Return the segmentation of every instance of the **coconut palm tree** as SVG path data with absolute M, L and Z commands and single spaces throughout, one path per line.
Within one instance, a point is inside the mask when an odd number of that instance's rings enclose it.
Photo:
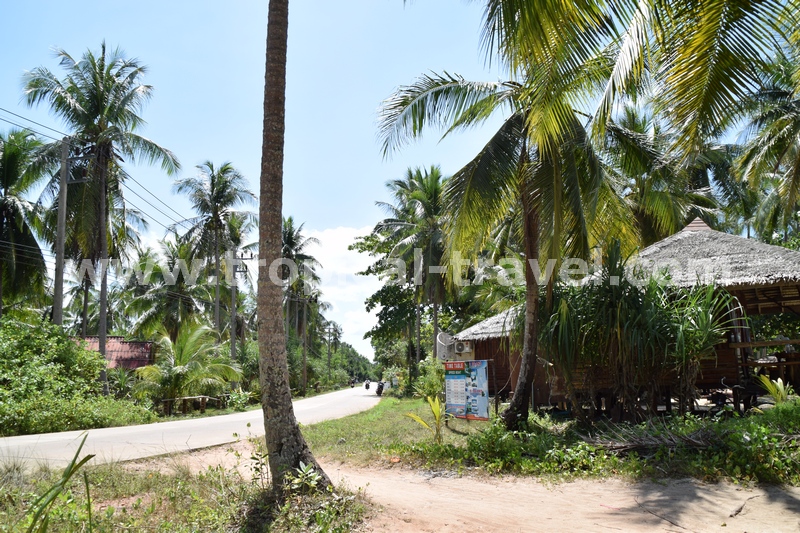
M 442 175 L 439 166 L 431 166 L 430 169 L 408 169 L 404 180 L 393 180 L 386 184 L 398 203 L 394 205 L 378 202 L 390 213 L 390 218 L 385 219 L 376 226 L 375 231 L 379 234 L 385 234 L 394 245 L 389 257 L 402 259 L 407 265 L 419 270 L 412 273 L 416 296 L 417 334 L 417 358 L 419 362 L 420 303 L 423 299 L 433 305 L 433 324 L 434 328 L 433 349 L 436 357 L 436 339 L 438 335 L 438 310 L 445 297 L 445 274 L 440 269 L 444 263 L 445 244 L 444 233 L 444 191 L 447 181 Z
M 488 53 L 496 53 L 514 74 L 521 76 L 544 66 L 539 75 L 541 84 L 547 86 L 563 81 L 575 66 L 607 58 L 612 58 L 612 66 L 604 77 L 599 78 L 601 92 L 593 126 L 595 134 L 602 134 L 620 99 L 649 87 L 656 90 L 659 109 L 666 110 L 665 118 L 676 133 L 673 145 L 686 161 L 693 159 L 711 136 L 719 135 L 730 124 L 731 110 L 758 86 L 757 77 L 771 51 L 779 50 L 787 41 L 797 39 L 795 17 L 798 7 L 796 0 L 769 3 L 722 0 L 701 0 L 690 5 L 680 1 L 648 2 L 625 0 L 618 2 L 559 2 L 533 3 L 526 0 L 485 0 L 484 45 Z M 526 117 L 534 126 L 534 144 L 545 147 L 571 128 L 570 110 L 560 102 L 559 90 L 538 93 L 532 103 L 535 112 Z
M 66 217 L 69 223 L 65 229 L 65 257 L 80 265 L 82 261 L 88 260 L 97 266 L 101 251 L 100 234 L 101 229 L 97 219 L 99 191 L 96 180 L 89 175 L 90 164 L 87 160 L 71 164 L 72 182 L 68 186 Z M 129 259 L 129 251 L 140 243 L 140 232 L 147 229 L 148 225 L 142 213 L 126 204 L 122 183 L 127 176 L 119 165 L 112 164 L 108 173 L 106 211 L 108 215 L 108 255 L 123 260 Z M 58 175 L 54 175 L 47 184 L 39 197 L 38 204 L 48 206 L 43 213 L 40 233 L 42 240 L 55 247 L 58 215 L 58 194 L 59 182 Z M 81 314 L 81 336 L 86 337 L 88 323 L 93 322 L 96 335 L 100 314 L 98 310 L 93 311 L 93 321 L 88 320 L 89 309 L 90 285 L 95 281 L 87 275 L 81 280 L 82 294 L 73 296 L 83 300 L 83 310 Z M 100 301 L 95 297 L 95 304 Z
M 165 172 L 173 175 L 180 167 L 178 160 L 170 151 L 135 133 L 144 123 L 139 113 L 152 94 L 152 87 L 141 82 L 147 69 L 135 59 L 128 59 L 120 49 L 109 51 L 102 41 L 99 54 L 87 50 L 78 61 L 62 49 L 57 52 L 61 65 L 67 72 L 62 80 L 46 68 L 39 67 L 25 74 L 25 98 L 28 105 L 36 105 L 46 101 L 52 113 L 61 118 L 72 132 L 70 143 L 78 148 L 82 155 L 91 159 L 88 169 L 96 193 L 96 223 L 100 230 L 98 234 L 99 261 L 108 260 L 109 212 L 107 203 L 110 175 L 115 174 L 119 180 L 124 178 L 124 173 L 113 173 L 122 161 L 135 162 L 141 159 L 150 163 L 159 163 Z M 106 319 L 108 288 L 107 272 L 103 269 L 100 292 L 99 329 L 99 352 L 105 356 L 107 325 Z M 100 377 L 106 383 L 104 370 Z
M 800 203 L 800 82 L 800 62 L 797 58 L 800 43 L 793 48 L 792 59 L 784 53 L 779 54 L 762 75 L 760 88 L 750 100 L 748 108 L 752 113 L 745 132 L 749 139 L 738 161 L 741 176 L 751 190 L 764 191 L 769 208 L 761 210 L 759 226 L 773 230 L 790 225 Z M 770 223 L 770 218 L 778 224 Z
M 288 25 L 288 0 L 270 0 L 268 8 L 264 113 L 260 185 L 259 236 L 258 316 L 259 362 L 262 406 L 264 414 L 265 437 L 273 488 L 278 498 L 282 497 L 285 474 L 300 467 L 300 463 L 313 466 L 320 475 L 321 486 L 330 486 L 330 480 L 316 462 L 301 433 L 293 411 L 288 371 L 285 335 L 281 313 L 283 296 L 281 287 L 270 282 L 269 266 L 281 258 L 281 237 L 286 81 L 286 64 Z
M 136 369 L 136 374 L 139 379 L 134 388 L 134 394 L 141 396 L 145 395 L 161 399 L 169 399 L 221 391 L 231 381 L 239 380 L 242 376 L 239 367 L 217 352 L 217 333 L 209 327 L 193 322 L 188 322 L 181 325 L 177 336 L 174 342 L 165 331 L 159 341 L 156 363 Z
M 312 245 L 320 245 L 319 239 L 312 237 L 303 236 L 304 223 L 297 226 L 292 216 L 282 218 L 282 236 L 281 257 L 290 263 L 281 265 L 280 277 L 285 283 L 285 318 L 286 330 L 288 335 L 292 315 L 295 317 L 294 329 L 299 335 L 300 331 L 298 324 L 301 311 L 309 301 L 309 297 L 320 281 L 317 271 L 321 266 L 317 259 L 308 253 L 308 247 Z M 290 264 L 295 266 L 294 272 Z
M 238 206 L 254 203 L 255 195 L 246 188 L 246 179 L 229 161 L 216 168 L 212 161 L 207 161 L 197 167 L 199 171 L 198 176 L 185 178 L 176 181 L 174 188 L 175 192 L 188 194 L 191 203 L 198 215 L 180 223 L 189 227 L 184 237 L 194 243 L 194 257 L 214 259 L 215 274 L 214 326 L 221 331 L 220 312 L 220 283 L 221 271 L 220 267 L 221 247 L 232 247 L 231 217 L 243 218 L 251 222 L 254 216 L 251 212 L 235 210 Z
M 577 65 L 556 87 L 563 98 L 559 105 L 570 110 L 570 129 L 540 146 L 541 131 L 533 131 L 530 117 L 539 112 L 533 105 L 538 92 L 549 92 L 551 88 L 537 84 L 541 81 L 534 75 L 525 82 L 480 83 L 447 74 L 422 76 L 416 83 L 402 88 L 385 102 L 380 124 L 385 154 L 419 135 L 425 126 L 440 126 L 448 132 L 480 123 L 493 114 L 505 111 L 505 122 L 478 155 L 450 179 L 445 192 L 450 216 L 449 229 L 453 249 L 478 254 L 491 235 L 491 230 L 514 208 L 519 207 L 522 249 L 525 263 L 526 308 L 520 380 L 512 402 L 504 416 L 508 428 L 516 428 L 527 416 L 536 358 L 541 259 L 553 259 L 557 264 L 562 256 L 588 258 L 591 243 L 609 234 L 621 235 L 632 241 L 635 233 L 617 190 L 607 178 L 603 163 L 591 142 L 582 116 L 567 104 L 576 94 L 585 93 L 591 65 Z
M 139 271 L 145 273 L 150 265 L 152 272 L 150 276 L 142 285 L 135 276 L 128 278 L 128 285 L 124 288 L 132 294 L 129 305 L 125 308 L 125 313 L 135 318 L 132 330 L 137 335 L 148 338 L 160 331 L 164 332 L 172 343 L 176 342 L 182 325 L 190 323 L 203 323 L 202 314 L 212 303 L 209 287 L 199 280 L 199 273 L 192 254 L 192 243 L 178 238 L 173 234 L 171 238 L 162 241 L 163 256 L 159 258 L 152 250 L 143 250 L 137 261 Z M 180 272 L 180 265 L 186 265 L 186 269 Z
M 730 167 L 733 160 L 727 147 L 716 147 L 708 150 L 691 167 L 681 165 L 677 158 L 669 153 L 670 135 L 661 129 L 661 121 L 639 108 L 628 105 L 606 127 L 606 142 L 602 152 L 609 174 L 616 176 L 621 187 L 620 194 L 629 206 L 639 235 L 639 245 L 646 247 L 680 230 L 691 220 L 702 215 L 706 220 L 711 218 L 717 205 L 711 193 L 710 180 L 707 170 L 713 169 L 712 177 L 715 182 L 730 183 Z
M 44 175 L 37 163 L 37 155 L 43 145 L 31 133 L 23 130 L 13 130 L 4 135 L 0 134 L 0 256 L 0 318 L 3 314 L 4 299 L 23 294 L 43 296 L 46 276 L 46 267 L 43 254 L 35 235 L 35 218 L 39 216 L 35 205 L 25 197 L 30 194 L 32 188 Z

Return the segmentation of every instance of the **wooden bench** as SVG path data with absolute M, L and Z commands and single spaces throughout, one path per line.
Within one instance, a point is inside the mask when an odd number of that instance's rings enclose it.
M 167 417 L 172 415 L 172 407 L 177 402 L 181 402 L 181 413 L 185 416 L 189 410 L 189 402 L 199 401 L 201 413 L 205 413 L 206 407 L 209 400 L 216 402 L 218 408 L 224 407 L 225 402 L 225 398 L 216 398 L 204 395 L 165 399 L 161 400 L 164 407 L 164 413 Z

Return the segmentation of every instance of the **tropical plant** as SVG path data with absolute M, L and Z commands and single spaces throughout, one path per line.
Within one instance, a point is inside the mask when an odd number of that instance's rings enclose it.
M 422 361 L 419 366 L 419 376 L 413 386 L 415 395 L 423 398 L 434 397 L 439 397 L 443 394 L 445 381 L 444 366 L 437 358 L 431 355 Z
M 794 390 L 791 384 L 783 382 L 782 378 L 778 378 L 775 380 L 771 380 L 768 375 L 762 375 L 757 376 L 758 383 L 777 404 L 781 404 L 787 402 L 794 393 Z
M 749 139 L 738 161 L 742 178 L 749 187 L 757 191 L 765 191 L 756 215 L 763 234 L 769 238 L 780 228 L 789 227 L 800 207 L 800 98 L 798 98 L 800 63 L 797 59 L 797 52 L 800 48 L 800 43 L 795 43 L 790 52 L 780 51 L 772 62 L 768 63 L 760 79 L 760 87 L 748 101 L 748 110 L 752 113 L 745 131 Z
M 142 250 L 132 269 L 141 273 L 141 277 L 137 274 L 128 278 L 124 289 L 131 293 L 130 301 L 124 312 L 135 318 L 132 328 L 134 334 L 146 338 L 150 338 L 161 330 L 165 331 L 173 343 L 177 341 L 179 331 L 183 324 L 202 321 L 202 314 L 212 302 L 209 288 L 199 277 L 199 264 L 195 264 L 192 248 L 192 243 L 178 238 L 174 234 L 161 242 L 164 257 L 160 258 L 150 249 Z
M 440 401 L 439 396 L 428 396 L 426 399 L 430 407 L 433 418 L 433 422 L 431 425 L 415 413 L 406 413 L 405 415 L 418 423 L 430 431 L 436 444 L 442 445 L 442 428 L 449 416 L 445 409 L 446 405 Z
M 595 114 L 594 128 L 602 133 L 620 98 L 654 89 L 658 108 L 670 110 L 666 120 L 677 133 L 673 145 L 688 161 L 706 141 L 708 136 L 717 134 L 729 126 L 735 102 L 743 102 L 757 85 L 757 76 L 770 53 L 780 49 L 789 40 L 796 40 L 794 17 L 797 7 L 795 1 L 759 4 L 721 0 L 704 0 L 688 5 L 679 2 L 643 3 L 632 0 L 613 3 L 590 2 L 552 5 L 546 8 L 523 0 L 486 0 L 483 37 L 486 50 L 497 55 L 516 74 L 533 72 L 545 64 L 538 74 L 543 83 L 556 78 L 563 79 L 572 67 L 593 61 L 600 62 L 612 58 L 606 75 L 597 79 L 603 92 Z M 571 129 L 572 118 L 558 100 L 560 92 L 540 92 L 533 103 L 537 111 L 529 119 L 546 127 L 536 128 L 534 143 L 542 145 Z
M 50 513 L 53 505 L 60 496 L 68 490 L 68 485 L 72 477 L 89 461 L 93 458 L 94 454 L 85 455 L 79 459 L 80 455 L 88 434 L 84 434 L 75 454 L 62 473 L 61 478 L 31 505 L 31 512 L 27 517 L 27 526 L 26 533 L 44 533 L 48 531 L 50 519 Z M 91 511 L 91 502 L 88 491 L 88 479 L 83 472 L 87 490 L 88 530 L 92 532 Z
M 155 399 L 170 399 L 201 394 L 219 393 L 231 382 L 241 378 L 241 373 L 238 367 L 233 365 L 228 358 L 219 354 L 217 350 L 217 333 L 207 326 L 186 321 L 180 328 L 177 339 L 173 342 L 165 331 L 158 343 L 155 364 L 137 368 L 135 373 L 139 379 L 134 388 L 134 395 L 138 397 L 149 397 Z
M 678 395 L 681 411 L 689 410 L 696 397 L 695 385 L 701 362 L 715 356 L 714 347 L 723 341 L 732 324 L 731 315 L 736 303 L 730 294 L 713 285 L 683 289 L 660 284 L 657 278 L 644 276 L 624 260 L 618 243 L 612 243 L 604 253 L 602 270 L 593 274 L 590 283 L 577 286 L 557 287 L 553 314 L 544 318 L 545 325 L 540 339 L 543 345 L 549 347 L 549 357 L 564 378 L 568 393 L 574 406 L 582 405 L 575 390 L 579 386 L 588 392 L 589 415 L 593 415 L 595 394 L 599 389 L 598 382 L 610 380 L 614 395 L 621 400 L 622 408 L 637 417 L 647 414 L 641 411 L 639 400 L 645 397 L 652 399 L 661 396 L 663 386 L 670 385 Z M 582 411 L 576 408 L 575 413 L 581 417 Z
M 31 133 L 23 130 L 14 130 L 0 137 L 0 256 L 0 318 L 3 314 L 5 303 L 19 295 L 32 296 L 41 300 L 44 293 L 44 281 L 46 277 L 46 266 L 44 257 L 35 233 L 36 219 L 39 215 L 35 206 L 26 198 L 31 192 L 32 188 L 44 175 L 39 155 L 42 145 Z
M 307 325 L 309 316 L 309 305 L 316 305 L 319 296 L 313 293 L 319 292 L 317 288 L 320 279 L 316 270 L 322 266 L 308 251 L 309 246 L 320 244 L 318 239 L 303 235 L 304 224 L 296 225 L 295 220 L 290 216 L 282 218 L 281 233 L 282 238 L 281 257 L 285 260 L 281 265 L 280 278 L 285 284 L 285 320 L 287 332 L 292 325 L 298 337 L 307 335 L 305 329 L 301 327 L 301 323 Z
M 288 0 L 269 0 L 268 11 L 264 112 L 260 185 L 259 224 L 259 260 L 264 264 L 259 268 L 257 309 L 258 315 L 259 360 L 262 406 L 264 414 L 265 437 L 274 494 L 282 499 L 286 474 L 303 465 L 312 465 L 321 476 L 320 487 L 330 486 L 330 480 L 317 463 L 303 437 L 294 415 L 288 373 L 285 331 L 281 315 L 283 295 L 281 287 L 271 282 L 268 270 L 270 264 L 281 259 L 281 237 L 286 81 L 286 62 L 288 30 Z
M 551 258 L 556 268 L 563 256 L 587 259 L 592 240 L 614 233 L 633 242 L 633 226 L 624 214 L 626 209 L 606 173 L 585 129 L 582 116 L 570 105 L 571 100 L 585 93 L 591 78 L 590 65 L 573 65 L 571 72 L 562 72 L 558 87 L 543 84 L 532 72 L 523 82 L 475 83 L 448 74 L 423 76 L 410 86 L 403 87 L 384 103 L 380 126 L 385 155 L 410 139 L 418 137 L 425 126 L 439 126 L 450 132 L 479 124 L 495 113 L 506 112 L 504 123 L 478 155 L 449 180 L 446 191 L 452 249 L 477 255 L 491 236 L 491 230 L 514 209 L 521 218 L 519 240 L 523 253 L 526 308 L 520 379 L 511 404 L 502 417 L 510 429 L 527 420 L 531 388 L 535 367 L 540 275 L 532 269 Z M 532 120 L 542 115 L 535 105 L 538 95 L 558 93 L 560 109 L 570 117 L 570 129 L 537 144 L 547 124 L 539 124 Z M 552 277 L 543 284 L 552 285 Z
M 445 248 L 444 223 L 444 188 L 448 182 L 437 165 L 429 169 L 407 169 L 404 179 L 387 182 L 387 187 L 395 198 L 396 205 L 377 202 L 389 212 L 390 217 L 378 223 L 374 230 L 376 234 L 386 237 L 393 247 L 387 256 L 389 260 L 399 259 L 405 262 L 409 271 L 416 301 L 416 335 L 417 363 L 420 359 L 421 341 L 420 337 L 421 319 L 420 304 L 424 301 L 433 306 L 433 346 L 435 355 L 437 337 L 439 332 L 438 311 L 445 298 L 445 276 L 441 269 L 444 263 Z
M 107 51 L 106 42 L 101 42 L 99 55 L 87 50 L 79 61 L 63 50 L 57 50 L 61 65 L 66 71 L 66 78 L 60 79 L 45 67 L 38 67 L 24 75 L 26 102 L 31 105 L 47 102 L 52 113 L 61 118 L 73 132 L 68 141 L 77 152 L 92 162 L 85 167 L 92 184 L 92 199 L 97 207 L 89 213 L 96 228 L 99 247 L 97 259 L 102 262 L 108 259 L 110 212 L 108 208 L 109 183 L 114 180 L 123 180 L 125 175 L 118 167 L 123 160 L 133 163 L 141 159 L 151 163 L 160 163 L 163 170 L 171 175 L 180 168 L 178 160 L 170 151 L 134 132 L 145 122 L 138 114 L 152 94 L 152 86 L 141 84 L 146 68 L 134 59 L 128 59 L 121 50 Z M 102 269 L 99 303 L 99 352 L 105 355 L 108 286 L 107 271 Z M 105 383 L 105 371 L 101 376 Z
M 214 324 L 217 331 L 221 331 L 220 312 L 220 279 L 222 274 L 220 266 L 221 248 L 233 249 L 235 240 L 240 239 L 240 222 L 252 223 L 255 215 L 247 211 L 236 211 L 237 206 L 255 203 L 255 195 L 246 188 L 246 179 L 229 161 L 216 168 L 212 161 L 207 161 L 197 167 L 199 171 L 197 176 L 184 178 L 176 181 L 174 188 L 176 192 L 188 195 L 193 208 L 198 215 L 180 223 L 189 228 L 183 237 L 193 244 L 193 257 L 213 259 L 215 280 L 214 313 Z
M 670 355 L 678 372 L 678 392 L 682 410 L 688 410 L 694 403 L 696 394 L 695 385 L 702 361 L 711 358 L 715 355 L 715 347 L 726 340 L 726 335 L 734 324 L 734 309 L 740 305 L 727 291 L 713 285 L 708 285 L 668 292 L 665 302 L 674 318 L 674 344 Z M 739 310 L 739 317 L 744 313 Z

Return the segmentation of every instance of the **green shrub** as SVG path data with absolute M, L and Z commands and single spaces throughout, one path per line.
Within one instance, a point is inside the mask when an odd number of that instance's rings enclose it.
M 229 404 L 234 410 L 239 411 L 245 411 L 249 404 L 252 397 L 250 392 L 244 391 L 240 388 L 230 392 L 229 397 Z
M 415 381 L 413 387 L 415 396 L 424 398 L 433 397 L 441 397 L 444 389 L 444 366 L 439 360 L 430 355 L 419 364 L 419 376 Z
M 0 405 L 0 426 L 6 436 L 109 427 L 149 423 L 155 421 L 156 417 L 151 411 L 130 401 L 100 396 L 76 396 L 68 399 L 58 398 L 44 393 L 40 398 L 30 399 L 14 403 L 11 409 L 6 409 L 6 404 Z
M 403 367 L 394 366 L 384 369 L 381 377 L 382 381 L 392 383 L 392 386 L 388 390 L 388 395 L 395 397 L 403 397 L 409 395 L 411 391 L 409 387 L 409 378 L 408 369 Z M 395 387 L 395 379 L 397 383 Z
M 98 353 L 87 350 L 83 345 L 70 338 L 60 327 L 45 322 L 34 326 L 7 319 L 0 321 L 0 433 L 5 436 L 114 426 L 151 422 L 155 417 L 144 408 L 129 401 L 121 401 L 99 395 L 101 387 L 98 378 L 106 363 Z

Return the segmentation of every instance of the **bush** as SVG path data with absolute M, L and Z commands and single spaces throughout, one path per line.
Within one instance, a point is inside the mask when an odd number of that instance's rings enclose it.
M 250 392 L 244 391 L 240 388 L 231 391 L 229 395 L 229 404 L 234 410 L 239 411 L 245 411 L 250 403 L 252 397 Z
M 114 426 L 151 422 L 155 417 L 145 409 L 129 401 L 118 401 L 112 398 L 100 396 L 99 374 L 106 364 L 102 357 L 69 337 L 60 327 L 45 322 L 34 326 L 7 319 L 0 321 L 0 433 L 5 436 Z
M 401 397 L 410 395 L 411 391 L 409 384 L 409 376 L 407 368 L 399 367 L 394 366 L 384 369 L 381 377 L 381 381 L 393 383 L 388 392 L 389 395 L 395 397 Z M 393 384 L 396 379 L 397 385 Z
M 413 386 L 414 394 L 419 397 L 425 398 L 430 397 L 441 397 L 444 389 L 444 366 L 439 360 L 430 355 L 419 364 L 419 376 L 416 380 Z
M 5 435 L 21 435 L 120 426 L 155 422 L 156 416 L 151 411 L 130 401 L 100 396 L 78 396 L 68 399 L 58 398 L 47 395 L 39 398 L 30 399 L 14 404 L 13 410 L 4 410 L 5 405 L 0 406 L 0 424 Z

